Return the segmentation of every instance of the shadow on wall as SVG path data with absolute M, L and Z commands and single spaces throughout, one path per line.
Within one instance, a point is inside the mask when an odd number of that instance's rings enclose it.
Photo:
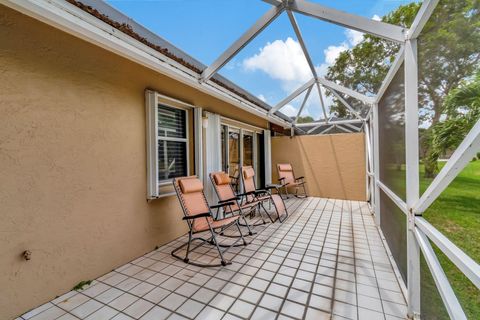
M 273 182 L 278 181 L 278 175 L 275 168 L 278 163 L 291 163 L 297 176 L 306 176 L 308 195 L 330 198 L 366 201 L 366 180 L 364 134 L 340 134 L 316 136 L 297 136 L 292 138 L 285 136 L 272 138 L 272 154 Z

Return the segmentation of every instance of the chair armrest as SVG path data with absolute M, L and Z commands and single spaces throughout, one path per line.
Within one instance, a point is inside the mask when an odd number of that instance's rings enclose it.
M 185 216 L 181 219 L 186 220 L 190 220 L 199 218 L 203 217 L 207 217 L 211 216 L 211 213 L 209 212 L 204 212 L 206 213 L 202 213 L 194 215 Z
M 259 190 L 255 190 L 255 195 L 261 194 L 268 193 L 268 191 L 264 189 L 257 189 Z
M 249 195 L 255 195 L 255 191 L 249 191 L 251 192 L 240 193 L 242 194 L 237 194 L 237 196 L 241 197 Z
M 221 203 L 229 202 L 233 202 L 235 200 L 239 200 L 239 197 L 237 196 L 235 197 L 223 200 L 220 200 L 218 201 L 219 205 Z
M 278 187 L 279 186 L 269 185 L 265 187 L 265 191 L 266 189 L 267 191 L 273 189 L 277 189 Z
M 209 207 L 212 209 L 214 209 L 227 206 L 236 204 L 232 201 L 228 202 L 223 202 L 216 205 L 213 205 Z
M 281 178 L 279 178 L 278 181 L 282 182 L 282 180 L 285 180 L 285 177 Z
M 296 180 L 300 180 L 305 178 L 302 176 L 295 179 Z

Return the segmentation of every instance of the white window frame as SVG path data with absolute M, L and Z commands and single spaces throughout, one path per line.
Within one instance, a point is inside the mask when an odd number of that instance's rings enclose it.
M 147 168 L 147 199 L 155 199 L 175 194 L 172 183 L 172 179 L 168 179 L 159 181 L 159 168 L 158 141 L 177 141 L 186 143 L 186 163 L 187 175 L 189 175 L 191 170 L 190 159 L 190 118 L 189 111 L 195 108 L 194 106 L 151 90 L 146 90 L 146 134 Z M 186 138 L 166 137 L 160 137 L 158 134 L 158 108 L 163 105 L 172 108 L 183 110 L 186 112 Z

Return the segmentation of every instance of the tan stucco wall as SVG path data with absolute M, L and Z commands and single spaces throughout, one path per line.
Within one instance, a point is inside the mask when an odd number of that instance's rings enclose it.
M 8 319 L 68 291 L 81 280 L 93 279 L 153 249 L 158 245 L 169 241 L 187 231 L 180 218 L 181 212 L 175 196 L 146 203 L 145 107 L 144 90 L 148 88 L 223 115 L 262 127 L 268 126 L 266 121 L 209 96 L 13 11 L 0 5 L 0 278 L 0 319 Z M 32 251 L 32 260 L 25 262 L 20 255 L 27 249 Z
M 309 195 L 328 198 L 356 200 L 366 200 L 366 192 L 365 142 L 363 133 L 357 134 L 339 134 L 312 136 L 296 136 L 292 138 L 286 136 L 272 137 L 272 181 L 277 182 L 278 177 L 276 164 L 281 163 L 292 163 L 296 177 L 305 176 L 307 183 L 307 191 Z

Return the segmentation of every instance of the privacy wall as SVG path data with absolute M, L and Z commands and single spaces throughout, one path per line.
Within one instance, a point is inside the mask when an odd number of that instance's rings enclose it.
M 272 137 L 271 145 L 272 159 L 272 182 L 277 183 L 278 176 L 275 166 L 279 163 L 292 163 L 297 177 L 304 176 L 307 182 L 308 195 L 329 198 L 366 201 L 366 170 L 364 133 L 358 133 L 353 134 L 340 134 L 309 136 L 296 136 L 292 138 L 287 136 Z
M 158 245 L 168 242 L 186 231 L 177 199 L 173 196 L 146 203 L 145 89 L 148 88 L 216 113 L 261 127 L 266 127 L 266 121 L 179 83 L 0 5 L 0 275 L 0 319 L 11 319 L 70 290 L 74 285 L 83 280 L 93 279 L 152 250 Z M 32 252 L 31 261 L 25 261 L 21 256 L 24 249 Z

